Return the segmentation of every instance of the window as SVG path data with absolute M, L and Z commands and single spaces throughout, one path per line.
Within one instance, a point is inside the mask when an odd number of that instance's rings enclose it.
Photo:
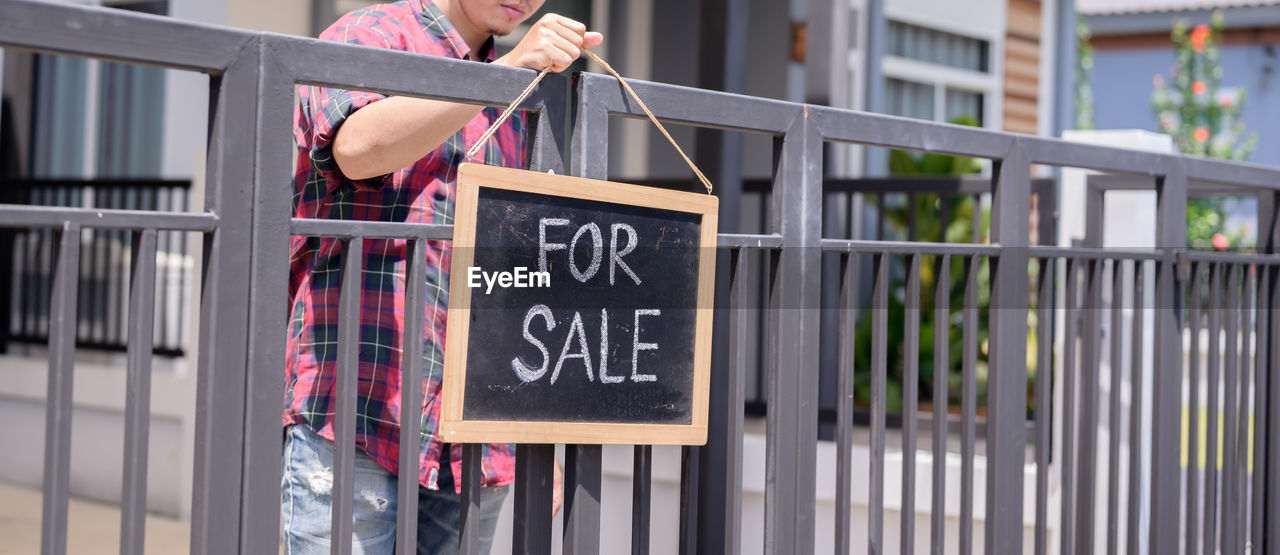
M 987 41 L 896 21 L 888 21 L 888 51 L 889 55 L 967 70 L 986 73 L 989 71 L 988 54 L 989 45 Z
M 165 70 L 146 66 L 95 61 L 54 55 L 35 54 L 33 108 L 35 116 L 31 157 L 32 176 L 41 178 L 118 177 L 156 177 L 160 175 L 163 144 Z M 133 11 L 162 15 L 167 14 L 167 2 L 103 2 L 106 6 Z
M 999 80 L 991 71 L 990 41 L 899 21 L 890 20 L 888 24 L 887 53 L 883 61 L 885 94 L 884 111 L 890 114 L 927 120 L 968 123 L 983 126 L 997 122 L 988 122 L 986 115 L 993 111 L 987 104 L 999 86 Z

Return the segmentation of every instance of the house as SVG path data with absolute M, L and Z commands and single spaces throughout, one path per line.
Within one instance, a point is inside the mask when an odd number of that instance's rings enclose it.
M 1077 5 L 1092 34 L 1089 44 L 1095 50 L 1091 85 L 1097 126 L 1108 128 L 1157 129 L 1156 116 L 1150 106 L 1154 75 L 1168 76 L 1174 64 L 1174 50 L 1170 36 L 1174 19 L 1186 19 L 1191 26 L 1209 22 L 1214 11 L 1221 11 L 1224 19 L 1221 53 L 1221 91 L 1244 89 L 1246 98 L 1241 116 L 1248 124 L 1246 130 L 1257 133 L 1257 146 L 1249 161 L 1272 165 L 1280 163 L 1280 131 L 1265 123 L 1280 119 L 1280 78 L 1276 74 L 1280 58 L 1280 2 L 1272 0 L 1078 0 Z

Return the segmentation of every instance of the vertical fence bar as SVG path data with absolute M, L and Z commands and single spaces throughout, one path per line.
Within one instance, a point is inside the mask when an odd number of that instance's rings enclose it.
M 337 351 L 337 364 L 335 380 L 333 421 L 334 437 L 332 504 L 331 513 L 331 554 L 336 555 L 347 555 L 352 552 L 353 512 L 356 446 L 355 437 L 356 404 L 359 369 L 360 322 L 363 263 L 363 238 L 355 237 L 342 243 L 341 278 L 339 297 Z
M 982 209 L 982 194 L 975 194 L 971 196 L 973 204 L 973 221 L 971 225 L 971 236 L 970 238 L 972 243 L 982 243 L 982 237 L 981 233 L 982 227 Z
M 1110 354 L 1108 362 L 1109 369 L 1108 443 L 1107 531 L 1107 555 L 1115 555 L 1119 546 L 1119 529 L 1121 518 L 1119 513 L 1120 469 L 1120 452 L 1121 408 L 1121 376 L 1123 352 L 1123 294 L 1125 283 L 1123 263 L 1122 259 L 1114 259 L 1111 264 L 1112 272 L 1110 316 Z
M 566 463 L 573 466 L 567 474 L 563 485 L 565 489 L 564 547 L 565 553 L 596 553 L 600 547 L 600 514 L 602 449 L 598 446 L 566 446 Z M 596 103 L 589 102 L 582 81 L 570 91 L 567 80 L 556 80 L 556 88 L 547 88 L 540 102 L 539 121 L 550 125 L 557 117 L 564 117 L 564 111 L 556 107 L 560 96 L 572 93 L 572 136 L 569 148 L 572 175 L 597 179 L 608 179 L 608 114 Z M 543 125 L 535 138 L 551 160 L 557 143 L 554 131 L 549 125 Z M 633 488 L 645 491 L 644 518 L 647 523 L 648 495 L 650 475 L 646 468 L 646 472 L 633 474 Z M 633 529 L 633 550 L 637 533 L 648 534 L 647 524 L 644 530 Z M 645 446 L 635 446 L 637 463 L 642 450 L 652 449 Z M 633 504 L 633 524 L 638 515 L 637 504 Z M 647 535 L 643 543 L 647 552 Z
M 976 384 L 976 373 L 979 332 L 978 280 L 981 262 L 977 256 L 970 256 L 965 259 L 964 292 L 962 308 L 962 361 L 961 420 L 961 472 L 959 550 L 961 555 L 971 555 L 973 547 L 974 504 L 974 471 L 977 391 Z
M 853 415 L 855 372 L 856 301 L 858 294 L 856 287 L 858 253 L 848 253 L 845 258 L 840 300 L 839 359 L 837 378 L 837 401 L 836 412 L 837 424 L 835 538 L 836 554 L 848 555 L 852 547 L 851 532 L 852 476 Z
M 1236 489 L 1237 475 L 1235 470 L 1236 455 L 1235 450 L 1237 417 L 1236 412 L 1238 399 L 1236 393 L 1239 370 L 1239 351 L 1240 341 L 1239 312 L 1241 307 L 1240 286 L 1240 264 L 1231 264 L 1228 271 L 1225 312 L 1225 359 L 1223 365 L 1224 383 L 1223 388 L 1224 400 L 1222 440 L 1223 461 L 1221 473 L 1221 503 L 1220 552 L 1225 555 L 1235 554 L 1238 539 L 1236 531 L 1237 517 Z
M 637 445 L 634 449 L 633 474 L 631 550 L 633 555 L 647 555 L 650 549 L 651 480 L 652 470 L 652 446 L 646 445 Z
M 401 401 L 397 497 L 397 555 L 414 555 L 417 551 L 418 499 L 421 452 L 421 431 L 423 407 L 424 325 L 426 294 L 426 256 L 428 244 L 424 238 L 413 238 L 405 245 L 408 256 L 406 276 L 402 357 Z M 468 519 L 462 518 L 460 522 L 464 527 Z
M 701 450 L 698 446 L 681 446 L 680 514 L 679 525 L 679 553 L 686 555 L 692 555 L 697 553 L 698 532 L 698 503 L 699 473 Z
M 932 462 L 933 478 L 932 482 L 931 535 L 931 553 L 941 555 L 945 548 L 945 527 L 946 523 L 945 486 L 947 451 L 948 381 L 950 324 L 950 272 L 951 260 L 949 255 L 938 256 L 935 285 L 934 342 L 933 354 L 934 358 L 932 404 L 933 415 Z M 943 206 L 947 205 L 944 197 Z
M 883 541 L 884 515 L 885 461 L 885 424 L 887 400 L 886 392 L 888 327 L 888 269 L 890 262 L 888 254 L 878 253 L 873 256 L 874 273 L 872 315 L 871 373 L 871 437 L 870 462 L 868 551 L 869 555 L 881 555 L 885 553 Z
M 1080 327 L 1079 300 L 1079 287 L 1080 263 L 1075 257 L 1066 260 L 1065 313 L 1063 380 L 1062 378 L 1063 396 L 1062 478 L 1061 525 L 1061 554 L 1075 554 L 1075 509 L 1076 505 L 1075 472 L 1077 465 L 1074 451 L 1076 442 L 1076 419 L 1075 408 L 1078 350 L 1078 338 Z
M 277 550 L 280 539 L 280 489 L 283 446 L 281 430 L 281 401 L 285 396 L 285 384 L 280 371 L 286 366 L 284 318 L 288 300 L 290 241 L 289 217 L 292 209 L 291 183 L 293 162 L 296 155 L 290 125 L 296 81 L 286 58 L 288 50 L 270 42 L 276 39 L 268 35 L 258 35 L 250 48 L 258 50 L 260 54 L 257 127 L 253 134 L 257 151 L 253 177 L 253 211 L 248 330 L 248 381 L 245 388 L 241 522 L 241 553 L 262 553 Z M 335 491 L 340 491 L 335 475 Z
M 1140 260 L 1135 260 L 1133 267 L 1133 306 L 1131 327 L 1130 406 L 1129 439 L 1128 501 L 1126 541 L 1126 552 L 1132 554 L 1139 553 L 1141 535 L 1142 449 L 1143 363 L 1144 332 L 1143 325 L 1144 263 Z M 1187 517 L 1188 525 L 1195 520 L 1191 517 Z M 1188 468 L 1194 468 L 1194 464 L 1189 464 Z
M 938 194 L 939 200 L 939 235 L 936 240 L 939 242 L 948 242 L 946 235 L 950 222 L 950 195 L 943 193 Z
M 1000 254 L 991 272 L 992 280 L 990 340 L 991 345 L 987 432 L 988 448 L 985 551 L 989 554 L 1011 553 L 1022 549 L 1023 470 L 1026 444 L 1026 399 L 1027 385 L 1026 342 L 1028 303 L 1028 263 L 1030 195 L 1030 162 L 1016 139 L 1010 150 L 998 164 L 993 180 L 992 241 L 1001 244 Z
M 91 230 L 89 234 L 94 247 L 94 259 L 88 273 L 99 277 L 92 282 L 96 285 L 93 295 L 92 319 L 94 323 L 91 327 L 93 331 L 92 335 L 86 335 L 85 338 L 105 342 L 109 336 L 108 330 L 112 323 L 112 313 L 109 302 L 111 294 L 112 260 L 122 258 L 112 255 L 117 252 L 115 246 L 118 242 L 119 233 L 115 230 Z M 112 191 L 111 196 L 115 198 L 119 193 L 119 189 Z M 111 205 L 118 208 L 122 203 L 116 202 Z
M 1242 290 L 1237 315 L 1239 322 L 1239 351 L 1238 388 L 1235 442 L 1235 463 L 1231 469 L 1234 475 L 1232 492 L 1234 496 L 1236 516 L 1233 527 L 1234 545 L 1231 554 L 1243 554 L 1248 541 L 1248 461 L 1250 410 L 1249 396 L 1252 347 L 1251 337 L 1254 331 L 1251 322 L 1253 295 L 1255 288 L 1253 266 L 1245 264 L 1240 264 Z
M 567 445 L 566 449 L 564 507 L 564 526 L 563 549 L 565 554 L 592 554 L 600 551 L 600 501 L 602 454 L 601 445 Z
M 462 475 L 454 478 L 461 483 L 459 526 L 459 553 L 463 555 L 480 555 L 481 514 L 480 509 L 482 498 L 482 461 L 485 444 L 469 443 L 462 446 Z
M 1271 437 L 1266 443 L 1265 464 L 1254 467 L 1253 471 L 1265 474 L 1265 499 L 1262 504 L 1263 528 L 1267 533 L 1262 546 L 1254 547 L 1254 552 L 1264 552 L 1268 555 L 1280 555 L 1280 537 L 1275 537 L 1280 529 L 1280 437 L 1275 436 L 1280 433 L 1280 376 L 1276 373 L 1280 368 L 1280 267 L 1276 267 L 1271 273 L 1271 283 L 1266 285 L 1271 289 L 1271 304 L 1267 305 L 1268 319 L 1271 323 L 1269 339 L 1271 347 L 1267 354 L 1267 368 L 1266 397 L 1272 401 L 1267 404 L 1266 425 L 1262 433 Z M 1267 231 L 1268 244 L 1275 247 L 1275 234 L 1280 232 L 1280 228 L 1273 216 L 1271 222 L 1274 227 Z M 1277 206 L 1272 202 L 1272 211 Z M 1253 447 L 1262 450 L 1261 446 Z M 1269 250 L 1274 253 L 1275 248 Z
M 515 507 L 513 541 L 513 555 L 540 555 L 551 552 L 552 515 L 548 508 L 552 503 L 552 478 L 555 450 L 555 446 L 546 444 L 518 444 L 516 448 L 517 461 L 515 491 Z
M 1255 439 L 1254 494 L 1254 533 L 1255 537 L 1252 554 L 1280 555 L 1280 539 L 1274 536 L 1280 528 L 1280 483 L 1276 482 L 1280 474 L 1280 437 L 1275 436 L 1280 431 L 1280 377 L 1275 373 L 1280 367 L 1280 303 L 1280 266 L 1269 264 L 1267 276 L 1261 285 L 1267 292 L 1266 303 L 1260 301 L 1257 314 L 1260 321 L 1268 322 L 1266 333 L 1259 335 L 1259 344 L 1268 346 L 1264 354 L 1260 349 L 1258 364 L 1259 383 L 1255 385 L 1255 398 L 1274 400 L 1255 406 L 1255 438 L 1266 438 L 1260 441 Z M 1273 191 L 1258 193 L 1259 253 L 1275 254 L 1280 246 L 1280 195 Z
M 230 553 L 240 550 L 240 510 L 243 498 L 241 462 L 244 450 L 243 436 L 227 430 L 244 430 L 248 335 L 244 328 L 251 312 L 248 281 L 252 231 L 252 212 L 243 208 L 254 204 L 253 189 L 243 184 L 254 182 L 257 152 L 253 143 L 242 138 L 255 135 L 258 127 L 260 48 L 252 47 L 243 49 L 223 74 L 211 77 L 209 93 L 209 147 L 204 208 L 220 216 L 217 229 L 203 237 L 199 335 L 197 353 L 195 429 L 190 551 L 193 555 Z M 280 398 L 276 398 L 276 415 L 278 425 Z M 276 376 L 279 380 L 280 368 L 273 368 Z
M 1267 309 L 1270 305 L 1270 282 L 1273 269 L 1271 265 L 1255 266 L 1261 273 L 1256 286 L 1257 296 L 1256 306 L 1252 312 L 1256 318 L 1256 351 L 1252 366 L 1254 374 L 1253 439 L 1253 450 L 1251 485 L 1250 535 L 1251 553 L 1260 553 L 1264 548 L 1266 537 L 1264 525 L 1265 465 L 1265 455 L 1268 441 L 1265 417 L 1269 403 L 1266 394 L 1268 378 L 1267 369 L 1267 361 L 1274 346 L 1269 344 L 1270 330 L 1271 323 L 1267 317 Z
M 1086 262 L 1086 275 L 1082 339 L 1079 439 L 1079 484 L 1076 497 L 1077 553 L 1092 554 L 1095 549 L 1095 510 L 1097 453 L 1099 378 L 1099 365 L 1101 361 L 1101 299 L 1103 260 L 1095 259 Z
M 881 241 L 885 239 L 885 229 L 886 199 L 886 193 L 880 192 L 876 194 L 877 217 L 876 226 L 876 240 Z M 978 226 L 975 221 L 975 228 Z
M 167 292 L 170 279 L 170 271 L 166 271 L 154 278 L 154 287 L 161 295 L 161 301 L 158 308 L 155 312 L 155 321 L 152 327 L 154 332 L 158 337 L 153 341 L 153 345 L 158 342 L 161 346 L 168 346 L 162 331 L 170 329 L 176 324 L 169 321 L 167 308 L 168 302 Z M 173 211 L 172 193 L 168 187 L 154 189 L 152 194 L 156 210 L 167 211 Z M 160 234 L 157 239 L 157 250 L 166 253 L 166 262 L 170 251 L 176 250 L 171 244 L 172 233 L 167 231 Z M 138 242 L 139 238 L 135 236 L 134 240 L 135 246 Z
M 76 332 L 77 282 L 79 267 L 80 226 L 69 223 L 62 226 L 56 251 L 50 306 L 48 387 L 46 397 L 46 412 L 42 519 L 41 524 L 41 547 L 43 555 L 60 555 L 66 552 L 67 518 L 69 499 L 74 360 Z
M 148 435 L 150 420 L 151 362 L 153 345 L 157 236 L 156 229 L 147 229 L 134 235 L 132 263 L 132 281 L 129 293 L 129 307 L 130 323 L 127 351 L 127 375 L 125 421 L 125 436 L 121 506 L 121 553 L 142 553 L 144 549 L 146 510 Z
M 91 289 L 96 285 L 95 281 L 92 277 L 95 272 L 95 254 L 97 242 L 96 238 L 99 234 L 98 230 L 91 229 L 81 233 L 88 236 L 90 243 L 81 249 L 80 260 L 80 271 L 89 274 L 78 280 L 78 297 L 87 300 L 77 309 L 77 339 L 89 339 L 94 331 L 94 316 L 93 312 L 96 307 L 98 298 Z M 21 291 L 25 293 L 32 290 L 24 287 Z M 44 230 L 31 230 L 37 233 L 43 233 Z
M 1220 454 L 1218 443 L 1219 386 L 1219 378 L 1221 358 L 1222 279 L 1223 270 L 1221 263 L 1213 263 L 1211 267 L 1209 313 L 1208 323 L 1209 333 L 1208 358 L 1208 371 L 1206 451 L 1204 509 L 1204 522 L 1203 553 L 1210 555 L 1216 552 L 1217 540 L 1217 490 Z
M 1051 394 L 1053 379 L 1053 327 L 1054 263 L 1052 259 L 1045 258 L 1039 261 L 1039 279 L 1036 311 L 1037 317 L 1037 347 L 1035 393 L 1036 495 L 1034 548 L 1036 555 L 1046 555 L 1048 546 L 1048 494 L 1052 416 L 1051 403 Z
M 919 239 L 919 235 L 917 217 L 917 210 L 916 205 L 917 195 L 913 193 L 907 193 L 906 196 L 908 215 L 907 214 L 908 222 L 908 241 L 914 242 Z
M 777 272 L 769 293 L 772 318 L 769 329 L 769 393 L 767 415 L 766 473 L 774 479 L 766 480 L 765 535 L 764 553 L 810 554 L 813 550 L 815 520 L 818 384 L 818 351 L 810 346 L 819 333 L 820 270 L 822 154 L 823 144 L 811 112 L 806 109 L 795 118 L 782 137 L 775 139 L 779 162 L 772 194 L 774 229 L 782 236 L 782 248 L 778 254 Z
M 730 281 L 730 301 L 729 364 L 726 427 L 727 443 L 725 465 L 725 512 L 724 545 L 726 554 L 737 555 L 741 550 L 741 522 L 743 449 L 744 385 L 750 344 L 749 333 L 750 302 L 752 291 L 750 275 L 752 261 L 751 251 L 746 248 L 733 251 Z
M 1156 246 L 1165 250 L 1165 256 L 1157 264 L 1154 337 L 1155 359 L 1153 367 L 1160 370 L 1153 375 L 1153 435 L 1151 485 L 1151 530 L 1159 532 L 1152 535 L 1151 552 L 1159 554 L 1176 553 L 1179 539 L 1180 456 L 1182 361 L 1184 355 L 1181 348 L 1181 286 L 1178 282 L 1177 261 L 1173 255 L 1176 249 L 1184 249 L 1186 244 L 1186 209 L 1187 185 L 1180 161 L 1175 161 L 1166 176 L 1157 179 L 1157 221 Z
M 1187 528 L 1184 541 L 1185 555 L 1196 555 L 1200 524 L 1199 466 L 1199 419 L 1200 405 L 1199 394 L 1202 308 L 1203 302 L 1204 263 L 1197 262 L 1192 269 L 1190 278 L 1191 298 L 1188 315 L 1190 338 L 1188 366 L 1189 396 L 1188 459 L 1185 482 L 1187 486 L 1185 498 Z
M 914 553 L 915 494 L 918 409 L 920 299 L 920 254 L 912 254 L 909 259 L 904 302 L 903 387 L 902 417 L 903 435 L 903 460 L 901 500 L 900 548 L 903 553 Z

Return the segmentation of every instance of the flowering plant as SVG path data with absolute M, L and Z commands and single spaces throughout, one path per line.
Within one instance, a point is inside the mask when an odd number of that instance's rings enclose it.
M 1246 96 L 1243 88 L 1228 92 L 1218 90 L 1222 74 L 1220 51 L 1222 32 L 1222 13 L 1215 11 L 1210 24 L 1200 24 L 1190 29 L 1187 20 L 1176 20 L 1171 35 L 1175 46 L 1175 63 L 1168 80 L 1158 74 L 1154 76 L 1154 90 L 1151 97 L 1151 106 L 1157 118 L 1158 131 L 1172 136 L 1179 150 L 1184 153 L 1223 159 L 1246 160 L 1256 146 L 1256 134 L 1245 134 L 1243 119 L 1239 117 Z
M 1221 65 L 1222 15 L 1220 11 L 1214 13 L 1210 24 L 1200 24 L 1190 29 L 1187 20 L 1176 20 L 1171 34 L 1175 49 L 1175 63 L 1168 80 L 1158 74 L 1154 76 L 1154 90 L 1151 97 L 1151 106 L 1157 118 L 1158 131 L 1171 135 L 1179 150 L 1184 153 L 1222 159 L 1246 160 L 1256 145 L 1256 133 L 1246 134 L 1240 113 L 1245 100 L 1245 90 L 1219 91 L 1219 84 L 1223 73 Z M 1227 231 L 1224 203 L 1222 198 L 1190 198 L 1188 202 L 1187 243 L 1191 248 L 1225 250 L 1232 247 L 1251 247 L 1245 229 Z

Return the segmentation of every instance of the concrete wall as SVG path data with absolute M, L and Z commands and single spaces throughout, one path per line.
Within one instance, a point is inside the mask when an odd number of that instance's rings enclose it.
M 74 496 L 111 503 L 119 503 L 122 484 L 125 367 L 123 354 L 102 355 L 82 354 L 77 360 L 74 380 L 71 453 L 71 491 Z M 147 502 L 150 511 L 171 516 L 189 517 L 194 420 L 195 378 L 193 369 L 180 360 L 157 359 L 152 375 L 151 418 L 148 459 Z M 0 375 L 0 443 L 5 446 L 4 464 L 0 466 L 0 480 L 39 488 L 43 480 L 47 377 L 47 360 L 40 351 L 32 351 L 29 356 L 7 355 L 0 364 L 6 369 Z

